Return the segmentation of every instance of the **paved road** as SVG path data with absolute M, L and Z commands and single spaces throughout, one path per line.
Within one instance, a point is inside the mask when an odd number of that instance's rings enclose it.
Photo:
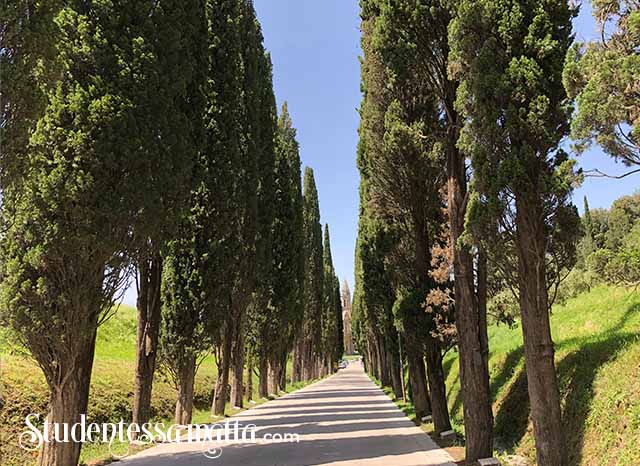
M 204 456 L 203 450 L 214 449 L 215 443 L 176 443 L 164 444 L 145 451 L 118 464 L 129 466 L 304 466 L 319 465 L 352 466 L 455 466 L 450 456 L 409 420 L 382 391 L 371 382 L 358 364 L 352 364 L 331 377 L 301 390 L 242 413 L 231 419 L 245 425 L 255 423 L 257 444 L 222 445 L 220 459 L 211 459 Z M 264 441 L 264 434 L 299 434 L 299 443 Z

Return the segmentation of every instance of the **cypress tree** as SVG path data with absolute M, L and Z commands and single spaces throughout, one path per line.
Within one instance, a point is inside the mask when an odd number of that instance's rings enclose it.
M 338 332 L 337 309 L 337 305 L 336 301 L 337 297 L 335 288 L 336 280 L 332 257 L 330 242 L 329 225 L 325 224 L 324 232 L 323 253 L 323 267 L 324 271 L 323 284 L 323 305 L 322 320 L 321 353 L 322 375 L 326 375 L 332 372 L 335 367 L 334 351 L 338 344 L 337 338 Z
M 11 117 L 25 117 L 19 127 L 9 125 L 9 156 L 21 154 L 21 161 L 3 166 L 3 215 L 11 214 L 2 244 L 2 281 L 3 319 L 13 326 L 43 370 L 51 392 L 49 422 L 74 424 L 86 412 L 97 326 L 107 317 L 114 295 L 123 282 L 130 257 L 147 246 L 149 237 L 164 230 L 165 212 L 168 229 L 181 201 L 183 180 L 189 174 L 196 139 L 190 124 L 195 75 L 191 74 L 187 41 L 162 42 L 162 38 L 174 31 L 167 25 L 188 30 L 190 23 L 178 20 L 185 11 L 166 7 L 164 2 L 135 8 L 129 2 L 116 8 L 110 3 L 94 3 L 89 8 L 82 2 L 50 3 L 45 7 L 23 4 L 28 14 L 27 28 L 34 27 L 17 46 L 13 64 L 25 71 L 35 64 L 19 54 L 31 48 L 43 50 L 38 59 L 42 72 L 32 74 L 23 87 L 10 85 Z M 42 465 L 77 465 L 81 444 L 73 442 L 46 443 L 39 460 Z M 33 83 L 33 96 L 26 98 L 20 93 Z
M 397 81 L 396 87 L 403 88 L 409 98 L 414 95 L 431 96 L 440 110 L 438 125 L 430 134 L 444 152 L 443 164 L 446 168 L 447 184 L 448 234 L 453 251 L 452 260 L 454 275 L 456 325 L 460 358 L 461 388 L 464 400 L 472 400 L 464 404 L 466 458 L 470 461 L 492 456 L 492 417 L 488 365 L 488 341 L 484 298 L 482 264 L 479 252 L 470 241 L 463 240 L 469 193 L 469 179 L 465 153 L 457 146 L 461 119 L 455 107 L 458 81 L 449 76 L 448 64 L 450 47 L 448 33 L 449 25 L 455 16 L 458 2 L 442 2 L 427 0 L 396 1 L 380 0 L 380 18 L 376 46 L 391 74 Z M 416 76 L 422 77 L 417 81 L 412 80 Z
M 241 259 L 248 246 L 244 241 L 243 219 L 246 213 L 245 172 L 246 152 L 242 144 L 244 137 L 241 133 L 245 128 L 243 104 L 242 51 L 238 20 L 240 16 L 240 5 L 238 1 L 206 0 L 206 11 L 208 22 L 209 66 L 209 83 L 207 87 L 207 105 L 205 115 L 206 138 L 203 159 L 207 183 L 196 191 L 198 213 L 203 219 L 204 243 L 212 250 L 205 256 L 212 268 L 212 280 L 205 283 L 210 297 L 207 304 L 207 326 L 217 351 L 218 373 L 212 406 L 212 415 L 222 414 L 228 399 L 229 371 L 233 341 L 233 328 L 237 321 L 238 312 L 237 291 L 243 288 L 241 283 L 247 263 Z
M 332 349 L 332 360 L 334 364 L 337 364 L 341 359 L 345 353 L 344 342 L 343 308 L 342 305 L 340 283 L 338 276 L 334 274 L 335 311 L 334 309 L 336 323 L 335 336 L 335 345 Z
M 260 118 L 258 130 L 259 143 L 258 148 L 259 153 L 258 220 L 258 230 L 256 264 L 257 276 L 256 287 L 249 310 L 248 335 L 249 357 L 257 360 L 260 375 L 258 389 L 260 397 L 267 397 L 267 359 L 272 353 L 274 344 L 279 335 L 278 328 L 278 316 L 272 302 L 275 284 L 275 262 L 274 253 L 276 240 L 273 228 L 277 213 L 277 195 L 278 167 L 276 159 L 275 145 L 277 136 L 277 116 L 272 81 L 272 70 L 270 56 L 262 52 L 259 62 L 259 106 Z
M 168 370 L 176 386 L 178 392 L 175 411 L 175 423 L 185 425 L 190 423 L 193 409 L 194 384 L 198 359 L 210 349 L 212 343 L 206 327 L 207 291 L 204 287 L 207 271 L 203 269 L 202 256 L 197 254 L 202 245 L 198 244 L 200 236 L 191 222 L 194 217 L 188 217 L 180 230 L 181 238 L 174 240 L 170 243 L 164 265 L 162 289 L 162 322 L 160 334 L 160 361 Z
M 312 168 L 306 167 L 304 173 L 303 216 L 303 235 L 304 269 L 303 296 L 304 314 L 301 331 L 296 350 L 301 362 L 301 380 L 310 380 L 318 376 L 318 359 L 321 340 L 322 305 L 324 272 L 323 263 L 322 228 L 320 222 L 320 215 L 317 191 Z
M 133 407 L 133 422 L 142 425 L 150 419 L 152 385 L 156 365 L 158 338 L 161 319 L 161 292 L 163 256 L 166 252 L 166 242 L 174 235 L 188 197 L 192 170 L 198 144 L 202 134 L 200 128 L 203 103 L 200 90 L 204 82 L 204 46 L 205 42 L 204 11 L 198 1 L 164 0 L 146 9 L 131 5 L 130 16 L 124 14 L 125 19 L 140 25 L 141 34 L 146 34 L 147 44 L 141 47 L 155 54 L 155 60 L 149 63 L 147 70 L 138 70 L 139 75 L 146 76 L 137 88 L 136 104 L 141 109 L 137 117 L 138 137 L 144 137 L 146 143 L 140 147 L 149 152 L 151 162 L 144 166 L 146 192 L 140 202 L 152 220 L 142 228 L 133 231 L 133 235 L 144 239 L 139 248 L 131 253 L 138 270 L 136 372 Z M 132 43 L 140 39 L 133 37 Z
M 469 224 L 478 236 L 482 237 L 487 250 L 506 272 L 503 277 L 519 298 L 528 384 L 538 464 L 542 466 L 565 466 L 567 461 L 561 417 L 560 398 L 554 363 L 554 348 L 550 329 L 549 314 L 554 288 L 559 285 L 563 267 L 571 267 L 575 261 L 575 242 L 579 227 L 577 211 L 570 202 L 574 163 L 559 146 L 563 137 L 568 134 L 571 106 L 562 84 L 562 74 L 565 57 L 572 41 L 571 24 L 574 13 L 567 1 L 474 0 L 461 2 L 459 12 L 451 27 L 451 70 L 461 82 L 458 92 L 459 111 L 464 112 L 465 124 L 459 145 L 471 155 L 478 193 L 473 199 L 469 214 Z M 504 260 L 506 253 L 517 259 L 515 268 L 509 266 L 514 262 Z
M 286 101 L 282 108 L 278 121 L 276 144 L 276 158 L 274 182 L 274 216 L 272 228 L 273 291 L 271 303 L 273 314 L 267 321 L 271 330 L 263 339 L 263 345 L 273 341 L 273 346 L 265 354 L 266 358 L 260 365 L 261 381 L 266 380 L 267 362 L 273 373 L 284 373 L 286 366 L 286 355 L 292 348 L 293 342 L 300 330 L 303 314 L 302 295 L 304 275 L 303 208 L 301 177 L 301 167 L 298 144 L 296 140 L 296 131 L 293 126 Z M 300 374 L 294 365 L 294 378 Z
M 252 1 L 241 0 L 241 16 L 239 20 L 242 48 L 242 55 L 244 122 L 244 169 L 242 178 L 243 186 L 242 232 L 243 240 L 237 289 L 235 294 L 233 342 L 233 376 L 231 388 L 231 402 L 233 406 L 243 407 L 243 380 L 245 357 L 245 338 L 251 306 L 263 306 L 268 303 L 271 286 L 270 282 L 271 270 L 271 233 L 273 189 L 274 144 L 276 110 L 272 84 L 270 64 L 266 60 L 262 34 Z
M 392 281 L 395 294 L 394 313 L 405 341 L 414 404 L 419 418 L 427 414 L 429 407 L 425 377 L 424 355 L 429 360 L 426 369 L 429 379 L 431 408 L 436 432 L 450 430 L 442 364 L 442 346 L 429 330 L 433 325 L 423 308 L 428 292 L 435 286 L 429 275 L 431 264 L 431 250 L 440 235 L 443 223 L 441 191 L 444 187 L 443 154 L 436 136 L 439 128 L 439 106 L 433 94 L 424 88 L 424 76 L 410 67 L 392 68 L 393 54 L 385 53 L 388 39 L 385 29 L 394 18 L 392 14 L 396 5 L 385 2 L 365 2 L 363 9 L 363 49 L 365 53 L 363 68 L 364 94 L 360 137 L 364 145 L 363 153 L 368 181 L 370 211 L 393 235 L 393 242 L 386 255 L 392 269 Z M 389 373 L 384 339 L 378 338 L 373 356 L 381 374 Z

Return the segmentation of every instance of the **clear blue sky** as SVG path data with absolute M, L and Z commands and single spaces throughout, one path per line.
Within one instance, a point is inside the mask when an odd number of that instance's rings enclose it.
M 357 111 L 361 99 L 359 68 L 360 45 L 359 24 L 359 8 L 357 0 L 253 0 L 263 29 L 266 47 L 271 53 L 274 69 L 274 87 L 279 106 L 287 100 L 294 124 L 297 129 L 303 166 L 311 166 L 314 170 L 318 190 L 322 222 L 329 223 L 334 264 L 341 281 L 346 278 L 352 290 L 354 281 L 354 251 L 357 232 L 359 174 L 356 167 L 357 128 L 360 120 Z M 582 198 L 587 193 L 591 207 L 609 207 L 616 198 L 634 192 L 640 181 L 640 174 L 623 180 L 587 179 L 584 184 L 575 194 L 576 203 L 582 210 Z M 597 148 L 580 157 L 580 164 L 586 169 L 598 168 L 610 174 L 624 173 L 624 167 L 615 163 Z M 589 2 L 585 1 L 580 15 L 575 22 L 577 40 L 585 40 L 598 36 L 590 11 Z M 135 292 L 128 292 L 124 301 L 135 304 Z

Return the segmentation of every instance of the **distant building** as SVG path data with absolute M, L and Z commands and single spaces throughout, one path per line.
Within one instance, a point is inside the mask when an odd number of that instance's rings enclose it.
M 342 316 L 343 322 L 344 346 L 345 354 L 350 355 L 356 354 L 355 352 L 352 335 L 351 322 L 351 296 L 349 287 L 347 281 L 343 280 L 341 293 L 341 297 L 343 312 Z

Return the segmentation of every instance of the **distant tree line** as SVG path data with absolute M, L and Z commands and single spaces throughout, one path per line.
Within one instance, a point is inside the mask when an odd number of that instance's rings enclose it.
M 464 411 L 466 460 L 472 462 L 493 455 L 493 413 L 489 380 L 487 323 L 492 317 L 512 324 L 517 314 L 523 333 L 528 389 L 539 466 L 565 466 L 567 461 L 549 315 L 552 304 L 568 288 L 560 286 L 570 271 L 588 270 L 615 283 L 638 283 L 637 195 L 617 201 L 610 213 L 588 214 L 581 220 L 570 196 L 583 177 L 595 174 L 579 171 L 562 142 L 571 136 L 579 153 L 595 141 L 609 154 L 635 170 L 639 152 L 639 3 L 634 1 L 592 1 L 603 39 L 586 44 L 575 43 L 571 24 L 578 11 L 569 1 L 487 0 L 361 0 L 362 62 L 362 97 L 358 166 L 361 174 L 359 231 L 355 257 L 356 282 L 353 307 L 354 335 L 369 372 L 400 395 L 406 369 L 409 392 L 418 419 L 431 413 L 436 434 L 451 429 L 442 361 L 445 352 L 457 344 Z
M 312 169 L 306 168 L 302 187 L 299 147 L 286 103 L 277 115 L 270 56 L 265 50 L 260 26 L 251 0 L 163 0 L 152 2 L 20 1 L 0 4 L 0 49 L 2 93 L 0 97 L 2 233 L 0 248 L 0 320 L 13 331 L 41 367 L 51 393 L 49 422 L 74 424 L 86 413 L 97 329 L 109 317 L 126 284 L 134 277 L 138 292 L 137 351 L 132 420 L 140 424 L 150 421 L 154 374 L 161 363 L 169 371 L 177 387 L 176 423 L 191 422 L 195 373 L 203 357 L 213 353 L 218 369 L 211 410 L 214 415 L 223 415 L 226 405 L 240 406 L 251 397 L 254 370 L 258 375 L 261 398 L 285 389 L 287 360 L 293 350 L 294 381 L 305 381 L 332 373 L 342 355 L 341 312 L 338 283 L 331 255 L 328 225 L 323 240 L 317 192 Z M 78 463 L 80 443 L 47 443 L 38 458 L 41 465 L 70 466 Z

